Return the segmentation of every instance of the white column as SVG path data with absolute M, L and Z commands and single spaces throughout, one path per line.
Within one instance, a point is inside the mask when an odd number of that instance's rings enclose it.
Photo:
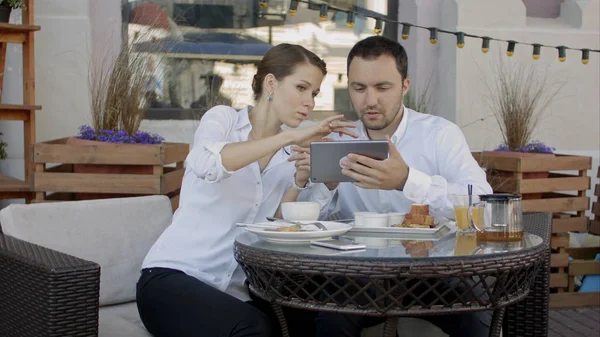
M 414 91 L 417 95 L 428 87 L 428 91 L 432 104 L 436 106 L 438 111 L 441 108 L 436 101 L 439 94 L 439 73 L 438 62 L 440 55 L 440 48 L 439 44 L 432 45 L 429 41 L 429 32 L 425 30 L 412 27 L 410 31 L 410 37 L 406 40 L 402 40 L 401 35 L 402 31 L 402 27 L 398 26 L 398 40 L 406 49 L 408 56 L 408 74 Z M 434 26 L 439 27 L 441 18 L 441 8 L 444 1 L 440 0 L 400 0 L 398 17 L 400 22 L 406 22 L 423 26 Z

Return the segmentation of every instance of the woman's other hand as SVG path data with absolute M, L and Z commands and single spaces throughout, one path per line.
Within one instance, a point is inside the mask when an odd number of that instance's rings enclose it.
M 354 138 L 358 138 L 357 134 L 347 128 L 355 128 L 356 126 L 355 122 L 344 121 L 340 120 L 345 116 L 341 114 L 326 118 L 317 125 L 297 130 L 288 131 L 293 133 L 292 144 L 305 148 L 309 146 L 314 141 L 320 140 L 333 132 L 338 132 L 340 135 L 345 134 Z
M 293 154 L 288 158 L 288 161 L 295 162 L 296 173 L 295 176 L 295 182 L 298 187 L 304 188 L 307 184 L 310 177 L 310 148 L 306 148 L 297 146 L 293 146 L 292 149 Z

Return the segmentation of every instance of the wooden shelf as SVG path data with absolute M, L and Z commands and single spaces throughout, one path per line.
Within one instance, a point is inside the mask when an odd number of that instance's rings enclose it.
M 0 74 L 4 74 L 5 69 L 6 53 L 8 43 L 15 43 L 22 44 L 22 77 L 23 103 L 18 105 L 6 104 L 0 104 L 0 120 L 8 120 L 23 121 L 23 135 L 24 181 L 0 174 L 0 199 L 26 199 L 27 204 L 31 201 L 33 195 L 29 180 L 33 171 L 32 160 L 32 146 L 36 141 L 36 111 L 42 108 L 35 103 L 35 32 L 40 31 L 41 27 L 34 24 L 34 0 L 24 0 L 25 5 L 21 12 L 21 24 L 0 23 Z M 1 103 L 4 77 L 0 75 L 0 101 Z
M 25 121 L 32 119 L 31 113 L 37 110 L 41 110 L 41 106 L 33 105 L 14 105 L 0 104 L 0 120 L 16 120 Z
M 0 174 L 0 193 L 7 192 L 30 192 L 30 184 L 18 179 L 14 178 L 4 175 Z
M 38 31 L 42 28 L 36 25 L 24 25 L 16 24 L 0 23 L 0 42 L 15 43 L 24 43 L 27 39 L 26 35 L 31 32 Z

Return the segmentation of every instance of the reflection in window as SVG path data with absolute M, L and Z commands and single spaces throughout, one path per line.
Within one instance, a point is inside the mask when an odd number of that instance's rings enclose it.
M 373 34 L 374 20 L 355 17 L 355 25 L 351 28 L 346 27 L 346 14 L 330 12 L 328 20 L 320 22 L 318 11 L 309 10 L 304 2 L 300 4 L 296 16 L 288 15 L 289 0 L 270 0 L 267 9 L 260 9 L 256 0 L 154 0 L 134 1 L 128 0 L 125 11 L 128 18 L 127 33 L 128 43 L 135 45 L 135 51 L 147 54 L 155 68 L 155 76 L 147 87 L 147 98 L 151 101 L 147 119 L 178 119 L 199 118 L 205 111 L 218 104 L 227 104 L 239 109 L 253 102 L 251 84 L 258 63 L 264 54 L 273 46 L 284 42 L 300 44 L 311 50 L 324 59 L 329 72 L 321 86 L 321 93 L 317 96 L 315 111 L 333 111 L 353 116 L 347 93 L 346 72 L 346 57 L 349 50 L 357 41 Z M 387 12 L 387 1 L 367 0 L 357 0 L 357 4 L 363 8 L 383 14 Z

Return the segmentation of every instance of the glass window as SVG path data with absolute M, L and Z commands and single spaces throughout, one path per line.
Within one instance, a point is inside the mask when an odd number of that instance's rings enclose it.
M 547 18 L 556 18 L 560 17 L 561 4 L 565 1 L 563 0 L 522 0 L 526 8 L 526 17 Z
M 349 117 L 353 115 L 347 92 L 346 71 L 346 56 L 352 46 L 361 39 L 373 35 L 375 20 L 356 16 L 354 28 L 346 27 L 346 13 L 329 11 L 327 20 L 320 20 L 318 10 L 309 9 L 307 3 L 300 3 L 296 14 L 292 16 L 289 12 L 290 0 L 270 0 L 267 8 L 260 8 L 256 0 L 129 0 L 124 5 L 127 42 L 138 52 L 143 53 L 154 61 L 149 64 L 154 67 L 155 76 L 147 86 L 148 97 L 151 101 L 147 119 L 196 119 L 215 104 L 227 104 L 239 109 L 253 102 L 251 84 L 257 64 L 269 48 L 283 42 L 301 44 L 323 58 L 327 64 L 328 72 L 316 101 L 315 114 L 345 113 Z M 397 6 L 397 1 L 357 0 L 349 1 L 367 10 L 386 15 L 389 2 Z

